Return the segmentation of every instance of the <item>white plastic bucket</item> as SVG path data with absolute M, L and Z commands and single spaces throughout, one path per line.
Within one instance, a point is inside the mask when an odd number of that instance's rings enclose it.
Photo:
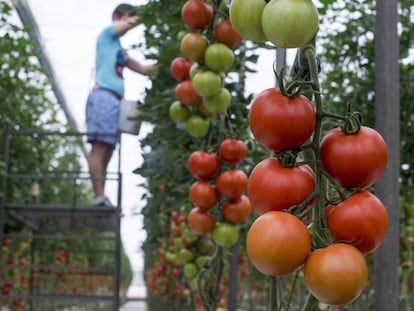
M 136 119 L 140 114 L 138 103 L 137 101 L 134 101 L 122 99 L 120 104 L 120 108 L 118 120 L 118 132 L 130 134 L 134 135 L 138 135 L 140 130 L 141 122 Z

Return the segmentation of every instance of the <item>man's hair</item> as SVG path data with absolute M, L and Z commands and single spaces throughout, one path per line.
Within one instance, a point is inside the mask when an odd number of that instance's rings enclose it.
M 122 3 L 117 6 L 113 12 L 112 16 L 117 15 L 118 17 L 123 15 L 126 14 L 131 14 L 133 12 L 133 8 L 135 8 L 131 5 L 126 3 Z

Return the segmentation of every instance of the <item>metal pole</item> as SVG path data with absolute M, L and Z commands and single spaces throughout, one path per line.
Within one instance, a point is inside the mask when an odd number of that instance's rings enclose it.
M 376 251 L 374 259 L 374 310 L 379 311 L 399 310 L 399 223 L 399 190 L 400 153 L 400 126 L 399 59 L 399 40 L 397 31 L 398 15 L 398 0 L 379 0 L 376 1 L 375 52 L 376 84 L 375 88 L 376 94 L 375 112 L 376 120 L 376 128 L 382 135 L 387 143 L 389 155 L 388 164 L 382 177 L 375 186 L 376 195 L 380 198 L 386 207 L 389 215 L 389 229 L 387 237 L 381 247 Z

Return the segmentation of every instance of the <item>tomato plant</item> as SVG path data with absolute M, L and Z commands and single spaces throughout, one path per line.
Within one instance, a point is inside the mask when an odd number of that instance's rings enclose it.
M 232 138 L 228 138 L 228 139 L 223 140 L 220 145 L 219 151 L 221 159 L 224 161 L 234 164 L 241 162 L 246 156 L 247 154 L 247 148 L 245 143 L 241 140 Z
M 304 276 L 305 282 L 311 293 L 320 301 L 327 304 L 338 305 L 343 305 L 349 303 L 358 297 L 365 287 L 368 276 L 368 268 L 365 259 L 358 249 L 348 244 L 339 243 L 315 250 L 311 253 L 304 266 Z
M 307 141 L 312 134 L 315 128 L 316 120 L 315 110 L 311 103 L 305 96 L 301 95 L 290 97 L 283 95 L 279 88 L 270 88 L 261 92 L 253 99 L 249 113 L 249 123 L 251 131 L 257 141 L 264 146 L 273 151 L 281 151 L 290 150 L 298 147 Z
M 248 179 L 247 175 L 241 170 L 227 170 L 220 173 L 216 180 L 216 184 L 218 191 L 219 189 L 220 194 L 229 199 L 236 199 L 240 198 L 240 196 L 246 192 Z
M 364 253 L 370 253 L 376 250 L 384 240 L 388 229 L 388 214 L 382 202 L 373 194 L 364 190 L 360 190 L 352 195 L 342 202 L 335 206 L 330 205 L 327 209 L 327 220 L 329 229 L 333 239 L 335 241 L 351 244 Z
M 190 172 L 195 178 L 202 179 L 207 179 L 211 178 L 216 175 L 219 169 L 220 165 L 218 157 L 215 153 L 210 153 L 202 151 L 195 151 L 191 153 L 191 154 L 188 160 L 188 168 Z
M 320 147 L 322 163 L 325 170 L 344 188 L 364 188 L 373 185 L 382 174 L 386 166 L 388 155 L 387 147 L 384 140 L 380 134 L 372 128 L 362 126 L 354 133 L 348 133 L 341 128 L 334 128 L 327 133 L 322 140 Z
M 247 192 L 255 211 L 260 215 L 270 211 L 281 211 L 302 203 L 315 189 L 315 176 L 309 166 L 303 165 L 296 167 L 283 167 L 276 158 L 269 158 L 262 161 L 256 165 L 249 176 Z
M 262 25 L 263 31 L 267 39 L 278 47 L 285 48 L 296 48 L 301 47 L 308 43 L 316 34 L 319 24 L 319 19 L 318 12 L 312 1 L 306 0 L 298 0 L 294 1 L 288 0 L 271 0 L 265 7 L 263 10 L 262 19 Z
M 306 226 L 295 216 L 285 212 L 272 211 L 259 216 L 252 224 L 247 234 L 246 243 L 246 247 L 247 253 L 254 266 L 261 272 L 270 276 L 281 276 L 292 272 L 302 265 L 310 252 L 311 240 Z

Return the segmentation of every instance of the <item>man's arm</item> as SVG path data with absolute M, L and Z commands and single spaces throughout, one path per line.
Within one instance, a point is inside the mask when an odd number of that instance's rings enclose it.
M 154 64 L 150 65 L 144 65 L 137 61 L 131 58 L 128 58 L 125 63 L 125 66 L 135 72 L 145 75 L 149 75 L 158 68 L 158 65 Z

